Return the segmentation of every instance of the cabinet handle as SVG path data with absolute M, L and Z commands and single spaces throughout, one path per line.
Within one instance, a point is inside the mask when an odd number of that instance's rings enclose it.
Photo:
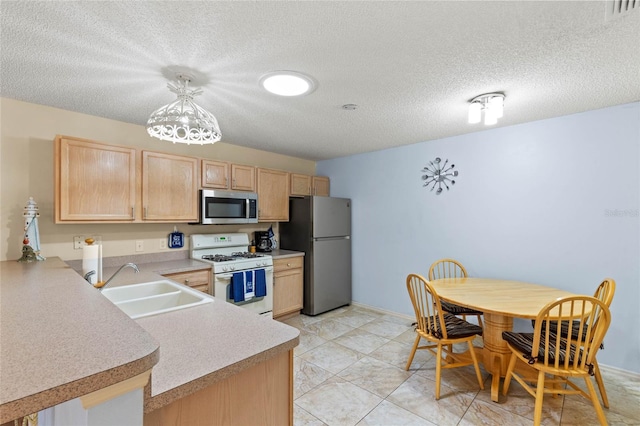
M 144 207 L 143 212 L 143 219 L 146 219 L 147 217 L 147 207 Z
M 225 177 L 225 186 L 228 186 L 228 179 L 229 178 Z
M 132 206 L 131 209 L 131 213 L 132 219 L 135 219 L 134 208 L 134 206 Z
M 235 177 L 232 181 L 232 185 L 234 189 L 236 186 L 236 180 Z
M 185 285 L 189 285 L 189 279 L 185 279 L 184 281 Z
M 290 267 L 292 265 L 289 263 L 287 263 L 287 267 Z

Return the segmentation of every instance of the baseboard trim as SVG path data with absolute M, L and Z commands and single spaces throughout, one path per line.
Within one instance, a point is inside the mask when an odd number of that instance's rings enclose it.
M 391 311 L 376 307 L 352 301 L 351 305 L 378 312 L 384 314 L 393 316 L 411 321 L 415 321 L 415 316 L 411 315 L 411 316 Z

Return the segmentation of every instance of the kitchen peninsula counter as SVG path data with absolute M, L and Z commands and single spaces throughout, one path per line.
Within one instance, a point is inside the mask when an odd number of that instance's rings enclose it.
M 153 363 L 147 369 L 153 365 L 150 390 L 146 392 L 144 412 L 148 413 L 194 393 L 288 351 L 298 345 L 300 331 L 285 324 L 262 317 L 220 300 L 203 305 L 132 320 L 59 260 L 48 259 L 35 267 L 40 268 L 51 262 L 73 276 L 65 275 L 69 286 L 81 288 L 82 298 L 58 297 L 53 300 L 39 300 L 45 304 L 38 312 L 51 309 L 55 312 L 66 311 L 74 318 L 76 328 L 85 325 L 83 319 L 96 323 L 100 332 L 118 331 L 118 338 L 125 338 L 131 333 L 133 337 L 128 347 L 120 343 L 111 345 L 99 344 L 95 350 L 105 352 L 96 364 L 100 364 L 109 354 L 125 347 L 134 349 L 144 342 L 151 342 Z M 130 268 L 123 269 L 108 286 L 111 287 L 163 279 L 159 274 L 181 272 L 208 267 L 205 263 L 186 259 L 167 262 L 141 263 L 137 274 Z M 84 364 L 92 362 L 82 349 L 74 346 L 68 348 L 65 340 L 59 340 L 56 347 L 67 355 L 58 360 L 63 371 L 73 371 Z M 2 422 L 81 395 L 80 391 L 62 400 L 48 400 L 33 409 L 4 415 L 5 393 L 5 355 L 3 350 L 2 361 Z M 5 323 L 5 268 L 3 268 L 2 301 L 2 344 L 5 349 L 5 325 L 14 322 L 9 316 Z M 98 306 L 106 311 L 87 313 L 74 311 L 75 303 L 82 303 L 88 311 Z M 6 385 L 9 392 L 22 377 L 16 371 Z M 26 275 L 12 272 L 16 288 Z M 41 389 L 54 393 L 59 384 L 47 380 L 49 388 Z M 41 375 L 51 375 L 47 368 L 58 368 L 48 364 L 39 369 Z M 118 268 L 104 268 L 104 277 L 110 277 Z M 112 384 L 100 381 L 88 392 Z M 37 333 L 38 327 L 32 324 L 35 339 L 44 338 Z M 20 320 L 29 324 L 29 315 L 25 314 Z M 50 358 L 52 354 L 43 350 L 41 357 Z M 10 269 L 30 269 L 28 264 Z M 16 324 L 16 332 L 20 334 L 20 326 Z M 25 306 L 13 299 L 16 306 Z M 89 327 L 99 338 L 95 328 Z M 116 366 L 113 361 L 111 368 L 123 368 Z M 6 343 L 16 345 L 17 340 Z M 31 377 L 33 372 L 25 371 Z M 7 364 L 9 371 L 14 368 Z M 20 297 L 31 297 L 25 294 Z
M 135 319 L 137 323 L 160 343 L 161 351 L 160 362 L 152 369 L 151 397 L 145 400 L 145 412 L 152 411 L 271 358 L 280 353 L 294 349 L 299 343 L 299 330 L 269 318 L 260 316 L 215 297 L 212 303 L 157 315 Z M 168 273 L 167 268 L 193 268 L 174 260 L 175 264 L 159 263 L 139 264 L 140 272 L 136 273 L 130 268 L 122 270 L 109 286 L 118 286 L 164 279 L 159 274 Z M 105 269 L 104 276 L 109 277 L 117 268 Z M 196 262 L 206 266 L 211 266 L 202 262 L 185 260 L 185 262 Z
M 159 360 L 159 342 L 93 288 L 59 258 L 52 257 L 44 261 L 29 263 L 10 261 L 0 262 L 0 346 L 2 350 L 0 357 L 0 423 L 4 423 L 126 380 L 151 369 Z

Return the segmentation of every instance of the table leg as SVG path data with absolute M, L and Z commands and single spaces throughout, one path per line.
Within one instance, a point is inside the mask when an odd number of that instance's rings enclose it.
M 485 313 L 484 316 L 483 339 L 483 360 L 484 368 L 492 374 L 491 395 L 491 400 L 498 403 L 498 397 L 500 384 L 500 380 L 506 373 L 511 354 L 506 342 L 502 338 L 502 331 L 511 331 L 513 327 L 513 319 L 499 314 Z

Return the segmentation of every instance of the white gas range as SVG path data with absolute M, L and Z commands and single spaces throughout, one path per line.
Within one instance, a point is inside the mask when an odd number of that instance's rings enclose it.
M 245 233 L 232 233 L 228 234 L 197 234 L 191 235 L 191 258 L 212 264 L 213 276 L 213 284 L 211 288 L 211 294 L 215 297 L 257 313 L 264 316 L 272 317 L 273 303 L 273 261 L 271 256 L 263 253 L 251 253 L 247 252 L 249 245 L 249 236 Z M 257 272 L 264 269 L 266 286 L 266 295 L 260 297 L 250 296 L 242 301 L 234 301 L 234 295 L 234 275 L 238 278 L 238 272 Z

